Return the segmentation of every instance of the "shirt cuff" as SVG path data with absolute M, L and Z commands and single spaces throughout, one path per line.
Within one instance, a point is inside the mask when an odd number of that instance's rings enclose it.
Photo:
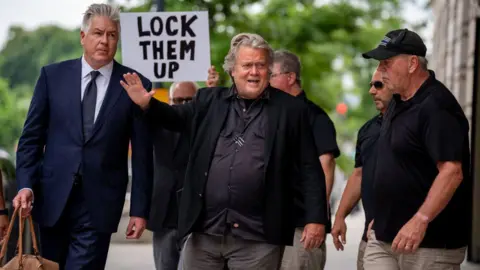
M 25 189 L 28 190 L 30 190 L 32 194 L 32 205 L 34 201 L 34 193 L 32 189 L 30 188 L 23 188 L 19 190 L 19 192 Z

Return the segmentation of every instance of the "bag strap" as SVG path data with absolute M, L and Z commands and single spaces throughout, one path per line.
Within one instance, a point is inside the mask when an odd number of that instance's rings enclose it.
M 35 256 L 39 256 L 40 254 L 38 250 L 38 247 L 36 235 L 33 222 L 32 217 L 30 214 L 26 219 L 29 224 L 30 231 L 32 244 L 33 250 Z
M 11 218 L 7 232 L 3 240 L 2 249 L 1 247 L 0 256 L 0 262 L 2 261 L 5 256 L 7 249 L 8 244 L 13 227 L 16 217 L 18 214 L 18 212 L 19 208 L 16 208 Z
M 22 218 L 22 210 L 21 206 L 17 207 L 19 208 L 19 235 L 17 244 L 18 250 L 18 254 L 17 254 L 19 266 L 18 269 L 23 269 L 23 242 L 24 222 L 24 218 Z

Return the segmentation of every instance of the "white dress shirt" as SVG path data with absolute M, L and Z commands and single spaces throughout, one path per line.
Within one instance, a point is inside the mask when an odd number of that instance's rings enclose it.
M 109 84 L 113 69 L 113 60 L 110 63 L 104 66 L 99 69 L 100 75 L 96 79 L 97 91 L 97 95 L 95 111 L 94 121 L 96 121 L 98 115 L 105 97 L 107 89 Z M 83 102 L 83 99 L 86 87 L 90 81 L 91 77 L 90 72 L 95 71 L 86 61 L 82 55 L 81 63 L 82 61 L 81 86 L 81 99 Z

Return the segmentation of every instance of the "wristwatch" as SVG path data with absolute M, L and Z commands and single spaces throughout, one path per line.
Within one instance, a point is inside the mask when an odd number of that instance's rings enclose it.
M 7 215 L 8 217 L 8 209 L 1 209 L 0 211 L 0 215 Z

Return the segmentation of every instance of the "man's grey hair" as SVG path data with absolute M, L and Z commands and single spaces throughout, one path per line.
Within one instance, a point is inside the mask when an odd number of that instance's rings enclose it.
M 198 91 L 199 87 L 200 88 L 198 84 L 196 82 L 190 81 L 182 81 L 180 82 L 176 82 L 172 83 L 169 89 L 169 96 L 171 100 L 173 98 L 173 94 L 175 89 L 178 84 L 183 83 L 191 83 L 195 89 L 195 91 Z
M 426 71 L 428 70 L 428 60 L 424 57 L 418 56 L 419 64 L 422 69 Z
M 273 63 L 275 64 L 279 64 L 281 73 L 291 73 L 289 72 L 295 73 L 296 77 L 296 81 L 299 86 L 301 85 L 301 63 L 299 57 L 290 51 L 281 49 L 282 50 L 276 50 L 274 53 L 274 58 Z
M 120 12 L 119 8 L 108 4 L 93 4 L 89 6 L 84 14 L 81 27 L 81 31 L 86 32 L 88 32 L 91 22 L 92 18 L 96 16 L 104 16 L 109 18 L 114 22 L 116 23 L 118 32 L 120 33 Z
M 225 72 L 231 75 L 236 59 L 238 51 L 241 46 L 251 47 L 257 49 L 263 49 L 267 52 L 269 74 L 271 74 L 273 63 L 273 50 L 270 46 L 264 39 L 264 38 L 257 34 L 249 33 L 240 33 L 232 38 L 229 51 L 224 60 L 223 68 Z

